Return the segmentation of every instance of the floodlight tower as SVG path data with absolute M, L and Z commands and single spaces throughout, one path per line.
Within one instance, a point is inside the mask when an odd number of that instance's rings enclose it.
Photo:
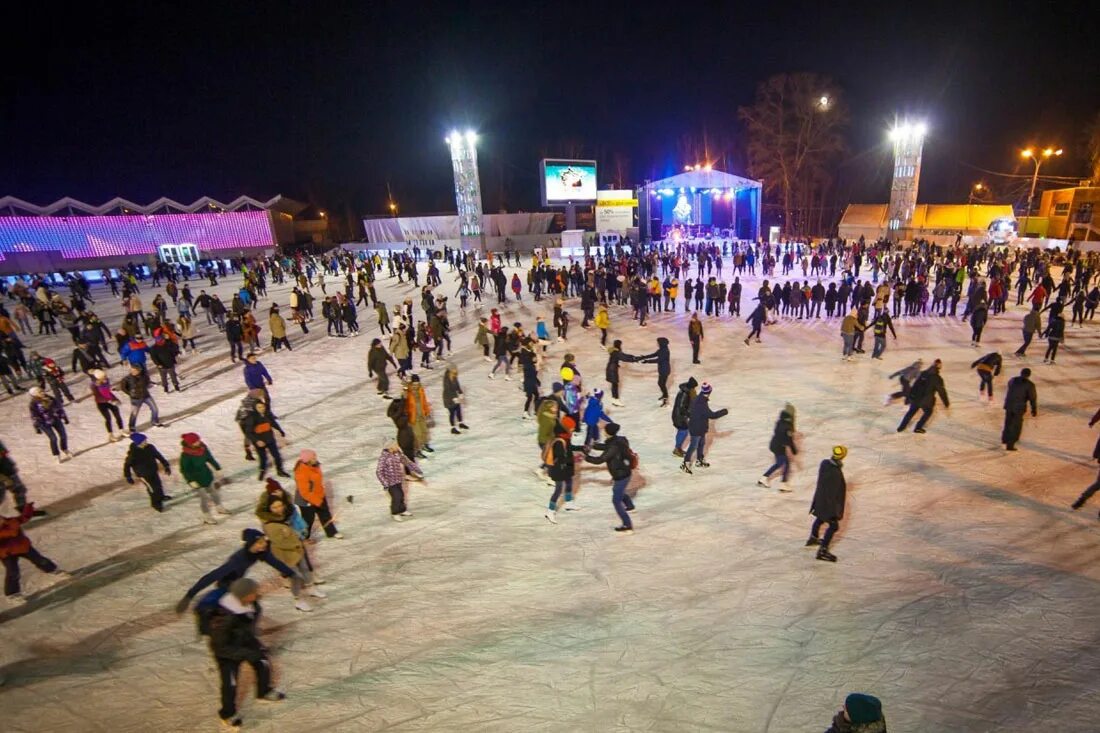
M 482 200 L 477 164 L 476 144 L 478 135 L 472 130 L 468 130 L 463 134 L 453 130 L 446 139 L 450 149 L 454 175 L 455 192 L 461 245 L 464 250 L 474 249 L 480 252 L 484 251 L 484 242 Z
M 895 241 L 904 237 L 903 231 L 911 228 L 912 220 L 917 202 L 923 142 L 928 128 L 924 122 L 913 123 L 905 122 L 894 127 L 890 132 L 889 137 L 894 146 L 894 165 L 889 207 L 888 231 L 887 237 Z

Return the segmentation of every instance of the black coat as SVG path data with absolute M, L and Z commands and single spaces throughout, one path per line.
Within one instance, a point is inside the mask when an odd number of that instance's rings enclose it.
M 774 454 L 782 454 L 789 448 L 792 454 L 798 454 L 793 439 L 793 421 L 787 412 L 782 412 L 777 420 L 769 446 L 769 450 Z
M 638 360 L 647 363 L 656 363 L 658 374 L 667 376 L 671 370 L 671 355 L 668 346 L 669 342 L 667 338 L 662 337 L 657 339 L 658 347 L 656 351 L 651 354 L 639 357 Z
M 551 455 L 552 461 L 547 472 L 552 480 L 559 481 L 569 479 L 575 475 L 575 464 L 573 460 L 573 452 L 582 451 L 584 446 L 572 446 L 567 438 L 556 435 L 551 442 Z
M 846 482 L 840 465 L 831 459 L 826 459 L 820 463 L 817 484 L 811 506 L 810 513 L 821 520 L 838 520 L 843 518 L 846 499 Z
M 125 478 L 130 481 L 135 473 L 139 478 L 149 478 L 156 475 L 158 463 L 164 468 L 166 472 L 170 473 L 170 465 L 154 446 L 146 442 L 140 446 L 131 444 L 125 459 L 123 470 Z
M 1004 403 L 1004 410 L 1011 412 L 1024 413 L 1029 403 L 1031 407 L 1031 412 L 1033 416 L 1037 414 L 1037 395 L 1035 385 L 1027 378 L 1020 375 L 1009 380 Z
M 586 462 L 596 464 L 606 464 L 613 480 L 619 480 L 629 478 L 632 474 L 629 443 L 625 437 L 617 435 L 609 438 L 603 445 L 597 444 L 597 448 L 603 447 L 603 453 L 597 456 L 586 456 Z
M 608 352 L 608 360 L 605 372 L 606 380 L 610 383 L 615 383 L 619 381 L 619 374 L 620 364 L 622 361 L 631 362 L 635 361 L 636 357 L 612 346 Z
M 703 436 L 709 431 L 709 420 L 723 417 L 728 414 L 728 409 L 723 409 L 716 411 L 712 411 L 709 406 L 709 395 L 700 393 L 691 403 L 688 428 L 691 436 Z
M 934 407 L 937 393 L 946 407 L 950 406 L 943 379 L 937 369 L 933 366 L 923 371 L 911 388 L 910 395 L 910 404 L 915 404 L 922 408 L 930 409 Z
M 690 410 L 691 404 L 695 396 L 695 388 L 699 385 L 693 376 L 687 381 L 679 385 L 679 391 L 674 399 L 672 411 L 672 423 L 677 429 L 684 430 L 688 429 L 690 416 Z
M 376 374 L 380 375 L 385 374 L 387 362 L 397 368 L 397 366 L 392 356 L 380 345 L 370 349 L 367 356 L 368 376 Z
M 260 604 L 254 603 L 255 611 L 250 613 L 234 613 L 220 605 L 212 612 L 210 620 L 210 645 L 212 653 L 216 658 L 234 660 L 258 660 L 266 656 L 266 650 L 256 635 L 256 624 L 261 614 Z

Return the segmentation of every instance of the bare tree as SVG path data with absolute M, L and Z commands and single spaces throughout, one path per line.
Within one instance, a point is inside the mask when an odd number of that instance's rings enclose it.
M 812 73 L 773 75 L 758 86 L 753 104 L 739 109 L 739 117 L 746 126 L 750 175 L 764 180 L 766 194 L 780 196 L 786 236 L 801 235 L 820 218 L 805 208 L 824 201 L 825 190 L 832 180 L 829 172 L 845 149 L 842 133 L 848 119 L 837 85 L 829 79 Z

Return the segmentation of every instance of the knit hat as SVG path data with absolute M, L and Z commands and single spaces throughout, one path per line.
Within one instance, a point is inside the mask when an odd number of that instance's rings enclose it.
M 92 371 L 92 377 L 98 380 L 107 378 L 106 372 L 101 369 L 97 369 Z
M 307 449 L 300 451 L 299 457 L 299 461 L 304 463 L 317 462 L 317 455 L 315 451 Z
M 273 478 L 267 478 L 266 483 L 265 489 L 268 494 L 274 494 L 283 491 L 283 488 L 279 482 Z
M 257 592 L 259 585 L 255 580 L 247 577 L 242 577 L 233 582 L 228 589 L 230 593 L 239 600 L 241 600 L 250 595 Z
M 130 435 L 131 442 L 135 445 L 140 445 L 145 442 L 148 438 L 144 434 L 138 433 L 134 433 Z
M 264 537 L 264 533 L 254 528 L 247 528 L 242 531 L 241 538 L 243 543 L 247 546 L 251 546 L 257 540 Z
M 1029 368 L 1024 368 L 1021 372 L 1021 376 L 1025 378 L 1026 378 L 1030 377 L 1032 372 Z
M 566 416 L 561 419 L 561 424 L 565 431 L 570 432 L 574 430 L 576 426 L 576 422 L 571 416 Z
M 552 392 L 557 392 L 562 390 L 564 385 L 560 382 L 554 382 L 552 385 Z
M 858 725 L 876 722 L 882 719 L 882 705 L 879 699 L 870 695 L 859 693 L 852 693 L 845 699 L 845 708 L 852 725 Z
M 795 407 L 789 402 L 785 404 L 782 412 L 790 415 L 791 419 L 793 420 L 796 414 Z
M 713 387 L 708 383 L 704 382 L 699 390 L 701 394 L 707 395 L 711 394 Z
M 39 387 L 32 387 L 29 391 L 29 396 L 33 398 L 39 397 L 43 394 L 43 390 Z
M 838 460 L 842 460 L 848 455 L 848 450 L 846 446 L 838 445 L 833 447 L 832 451 L 832 455 L 833 459 Z
M 602 398 L 604 394 L 603 390 L 599 389 L 594 389 L 591 394 L 593 398 L 598 400 Z
M 608 423 L 605 427 L 606 431 L 609 436 L 615 436 L 619 433 L 620 425 L 612 422 L 613 423 Z
M 201 438 L 198 433 L 190 432 L 181 436 L 182 443 L 191 444 L 196 444 L 201 443 Z

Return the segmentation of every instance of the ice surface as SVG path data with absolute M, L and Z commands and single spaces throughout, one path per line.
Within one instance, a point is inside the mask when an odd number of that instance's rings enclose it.
M 842 363 L 838 320 L 767 326 L 761 345 L 743 346 L 744 322 L 707 319 L 702 365 L 691 368 L 684 313 L 656 314 L 646 330 L 632 325 L 627 308 L 613 307 L 611 332 L 631 354 L 651 350 L 658 335 L 672 338 L 674 386 L 691 375 L 715 385 L 712 405 L 732 410 L 716 427 L 706 469 L 684 477 L 672 455 L 669 409 L 657 407 L 654 366 L 624 365 L 624 408 L 607 407 L 641 456 L 634 537 L 616 536 L 607 471 L 591 465 L 578 472 L 578 513 L 560 513 L 557 527 L 541 517 L 550 491 L 530 470 L 538 462 L 534 422 L 521 421 L 520 381 L 494 381 L 472 340 L 480 309 L 461 310 L 452 296 L 450 311 L 470 433 L 450 436 L 441 402 L 440 370 L 422 373 L 438 419 L 426 481 L 410 488 L 411 520 L 395 524 L 374 474 L 375 456 L 392 428 L 366 374 L 365 353 L 377 328 L 372 310 L 360 308 L 361 338 L 327 339 L 319 318 L 306 339 L 291 327 L 294 352 L 262 355 L 274 377 L 273 402 L 290 439 L 285 454 L 315 448 L 333 485 L 342 541 L 324 540 L 312 549 L 330 595 L 311 614 L 298 613 L 274 573 L 265 568 L 265 634 L 287 702 L 275 707 L 241 699 L 247 729 L 274 731 L 823 731 L 849 690 L 869 691 L 883 699 L 892 731 L 1097 731 L 1100 613 L 1096 505 L 1072 514 L 1067 506 L 1096 476 L 1088 421 L 1100 392 L 1097 325 L 1070 329 L 1058 366 L 1043 366 L 1040 342 L 1022 362 L 1008 355 L 996 396 L 1023 362 L 1035 369 L 1041 417 L 1026 422 L 1020 452 L 1007 455 L 998 444 L 1002 411 L 979 400 L 971 360 L 996 347 L 1009 354 L 1018 346 L 1021 309 L 990 318 L 982 350 L 969 347 L 970 327 L 954 319 L 902 318 L 883 362 Z M 229 366 L 224 340 L 199 317 L 203 353 L 182 363 L 185 393 L 155 396 L 171 427 L 145 431 L 174 464 L 181 432 L 200 432 L 234 481 L 224 492 L 233 518 L 214 529 L 200 524 L 198 505 L 174 475 L 166 486 L 178 499 L 163 516 L 120 477 L 126 443 L 110 444 L 82 381 L 73 379 L 80 403 L 69 408 L 74 460 L 58 467 L 27 421 L 25 396 L 0 403 L 4 438 L 37 502 L 51 512 L 28 530 L 40 550 L 77 575 L 60 583 L 24 564 L 26 606 L 0 612 L 0 702 L 6 731 L 184 731 L 217 729 L 217 675 L 190 622 L 171 610 L 188 585 L 236 549 L 260 489 L 232 418 L 244 389 L 239 367 Z M 882 407 L 889 373 L 917 358 L 943 358 L 952 408 L 938 408 L 927 435 L 895 434 L 902 406 Z M 835 443 L 847 444 L 848 511 L 834 547 L 839 564 L 821 563 L 803 545 L 817 464 Z M 797 406 L 802 443 L 788 495 L 757 487 L 775 415 L 787 400 Z M 551 346 L 550 371 L 567 349 L 576 353 L 587 386 L 601 385 L 606 358 L 595 332 L 580 329 L 578 300 L 570 301 L 575 318 L 568 343 Z M 527 293 L 504 309 L 505 323 L 550 313 L 551 300 L 535 304 Z M 30 338 L 29 343 L 68 365 L 68 337 Z M 119 322 L 119 303 L 97 288 L 95 308 L 112 328 Z M 383 277 L 378 294 L 391 306 L 416 290 Z M 760 279 L 744 278 L 747 305 Z M 239 280 L 230 277 L 216 289 L 227 296 Z M 270 291 L 285 306 L 287 285 Z

